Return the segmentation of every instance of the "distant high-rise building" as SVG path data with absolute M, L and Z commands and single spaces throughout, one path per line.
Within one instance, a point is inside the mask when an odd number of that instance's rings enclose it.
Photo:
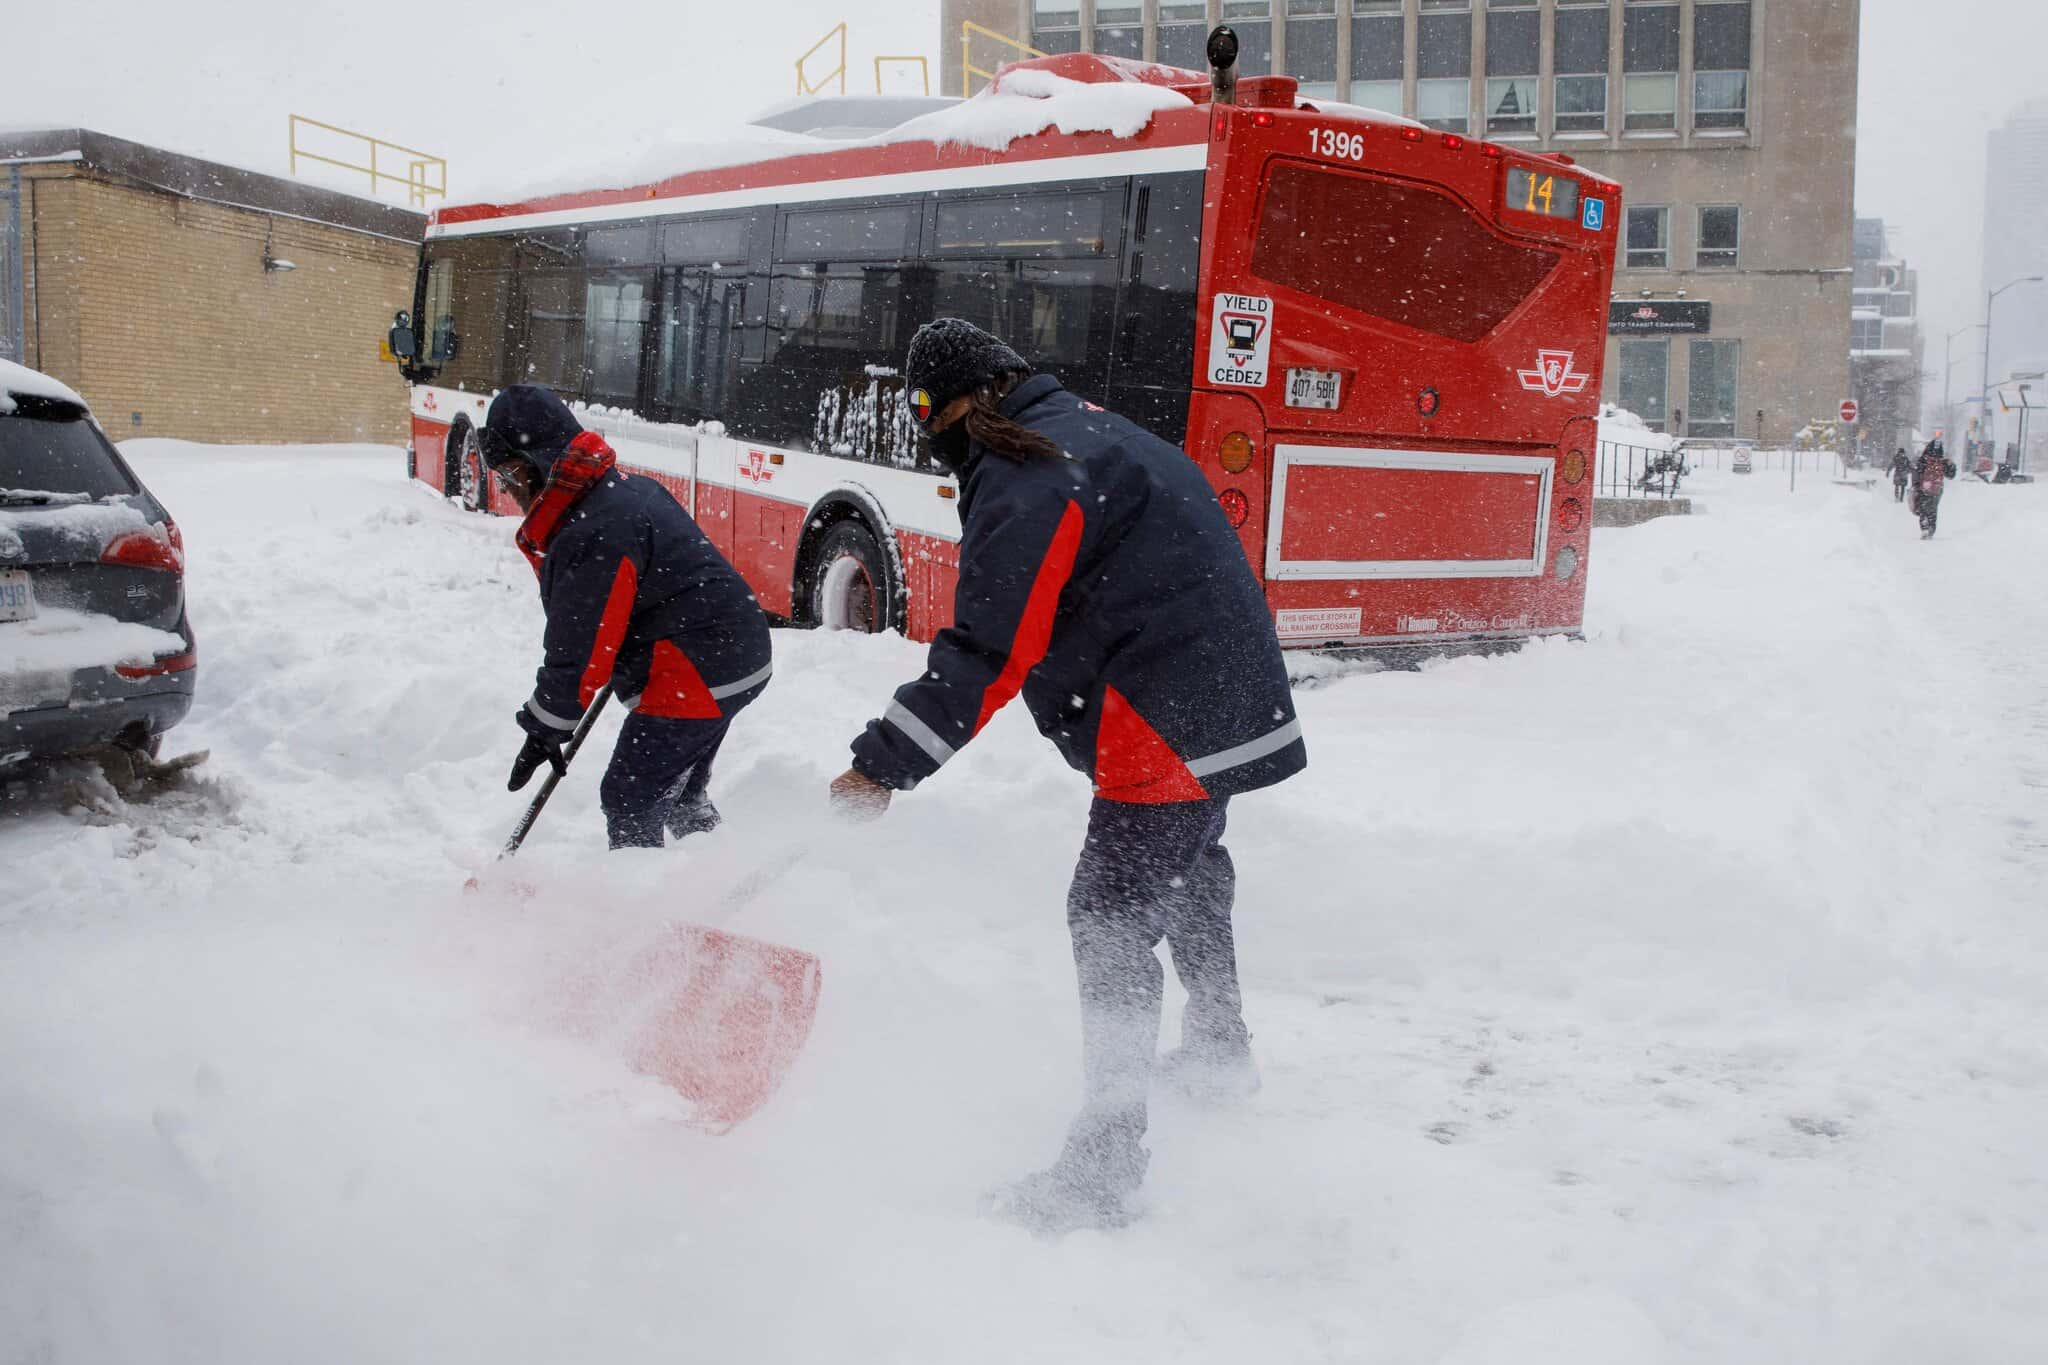
M 1890 246 L 1884 219 L 1856 218 L 1853 233 L 1853 305 L 1850 342 L 1851 384 L 1860 408 L 1859 429 L 1865 454 L 1878 458 L 1913 442 L 1920 405 L 1923 341 L 1917 310 L 1918 276 Z
M 2032 103 L 1988 135 L 1982 290 L 1988 293 L 2029 275 L 2048 275 L 2048 100 Z M 1994 389 L 2016 372 L 2048 370 L 2048 284 L 2023 284 L 2001 294 L 1991 306 L 1989 337 L 1989 380 Z M 1987 436 L 1997 437 L 2001 429 L 2001 411 L 1994 401 Z M 2004 414 L 2004 426 L 2016 432 L 2016 414 Z

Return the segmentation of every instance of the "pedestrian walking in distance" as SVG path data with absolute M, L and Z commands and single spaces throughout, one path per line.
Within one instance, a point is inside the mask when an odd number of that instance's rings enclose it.
M 1300 772 L 1307 758 L 1267 605 L 1212 488 L 1181 449 L 1067 391 L 997 338 L 960 319 L 943 318 L 916 333 L 905 366 L 906 397 L 937 458 L 959 478 L 962 527 L 954 624 L 933 640 L 927 666 L 853 742 L 853 767 L 832 783 L 832 796 L 848 813 L 874 815 L 933 775 L 1020 691 L 1039 729 L 1096 788 L 1066 904 L 1082 1013 L 1083 1104 L 1054 1163 L 992 1197 L 994 1211 L 1044 1232 L 1123 1223 L 1146 1170 L 1147 1103 L 1160 1025 L 1163 972 L 1154 951 L 1163 937 L 1189 998 L 1178 1048 L 1159 1064 L 1172 1082 L 1215 1098 L 1257 1088 L 1241 1002 L 1232 924 L 1235 872 L 1222 842 L 1229 799 Z
M 1889 467 L 1895 491 L 1895 502 L 1904 502 L 1908 485 L 1912 477 L 1913 465 L 1904 447 L 1898 447 Z
M 1945 456 L 1942 442 L 1936 438 L 1925 447 L 1914 468 L 1913 477 L 1915 492 L 1913 508 L 1920 521 L 1923 539 L 1932 538 L 1935 533 L 1940 504 L 1947 479 L 1956 478 L 1958 471 L 1956 464 Z
M 495 477 L 526 513 L 516 539 L 537 573 L 546 619 L 544 654 L 533 694 L 516 716 L 527 737 L 512 768 L 508 788 L 521 790 L 543 761 L 563 770 L 562 748 L 598 692 L 609 684 L 629 713 L 599 790 L 611 847 L 662 847 L 665 833 L 678 837 L 715 828 L 721 819 L 707 792 L 712 765 L 734 716 L 761 693 L 771 674 L 768 623 L 748 587 L 668 491 L 655 481 L 616 470 L 614 452 L 600 433 L 583 430 L 565 403 L 546 388 L 519 384 L 493 399 L 479 446 Z

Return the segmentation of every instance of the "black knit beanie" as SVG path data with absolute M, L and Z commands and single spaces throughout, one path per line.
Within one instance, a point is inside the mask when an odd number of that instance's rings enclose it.
M 513 458 L 524 459 L 543 480 L 571 440 L 583 430 L 566 404 L 550 390 L 536 385 L 514 385 L 500 392 L 491 403 L 479 444 L 486 463 L 494 470 Z
M 1030 372 L 1031 366 L 1005 342 L 962 318 L 939 318 L 920 328 L 910 344 L 905 366 L 905 382 L 911 409 L 921 423 L 953 401 L 1005 373 Z

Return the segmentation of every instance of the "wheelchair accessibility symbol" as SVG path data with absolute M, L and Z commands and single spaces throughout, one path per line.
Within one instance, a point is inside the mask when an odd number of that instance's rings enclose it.
M 1583 201 L 1582 212 L 1582 225 L 1585 230 L 1598 232 L 1604 228 L 1605 206 L 1604 199 L 1588 197 Z

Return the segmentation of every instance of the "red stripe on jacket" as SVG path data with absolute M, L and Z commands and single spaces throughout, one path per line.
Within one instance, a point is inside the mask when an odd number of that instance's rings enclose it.
M 978 735 L 994 715 L 1019 693 L 1027 674 L 1043 659 L 1049 646 L 1060 595 L 1071 576 L 1084 528 L 1082 511 L 1077 503 L 1069 501 L 1037 572 L 1002 672 L 986 689 L 973 733 Z
M 622 560 L 611 588 L 578 690 L 579 706 L 587 708 L 599 690 L 610 682 L 620 647 L 627 632 L 637 592 L 637 569 L 630 558 Z

